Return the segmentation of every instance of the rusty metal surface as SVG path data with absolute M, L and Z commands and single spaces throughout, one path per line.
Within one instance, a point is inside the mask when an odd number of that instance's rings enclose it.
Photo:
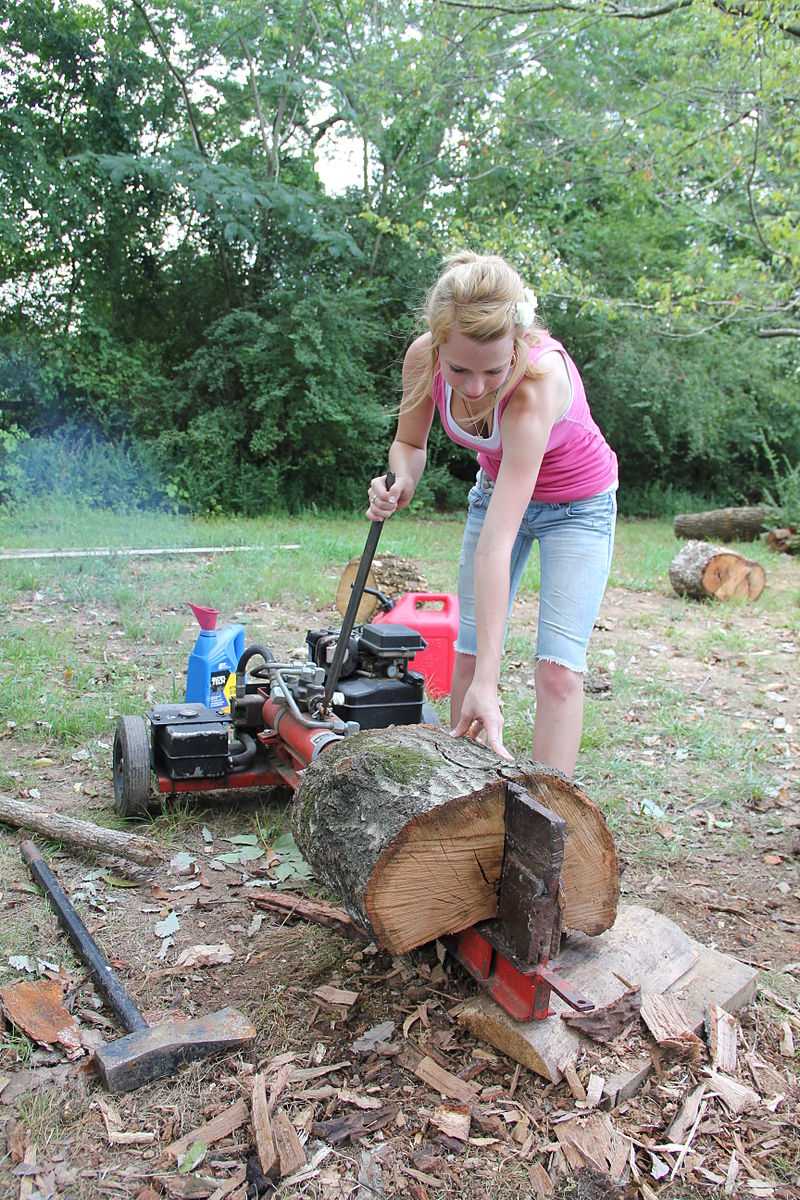
M 185 1021 L 167 1021 L 127 1035 L 98 1049 L 95 1053 L 95 1061 L 102 1080 L 111 1092 L 119 1094 L 133 1090 L 148 1083 L 171 1075 L 185 1064 L 215 1055 L 236 1050 L 252 1043 L 257 1031 L 243 1014 L 234 1008 L 225 1008 L 209 1015 Z

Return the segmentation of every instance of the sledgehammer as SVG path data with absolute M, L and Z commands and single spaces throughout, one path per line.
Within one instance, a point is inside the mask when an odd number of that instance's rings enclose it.
M 238 1010 L 228 1007 L 204 1017 L 188 1020 L 170 1020 L 149 1026 L 94 941 L 56 878 L 33 842 L 27 839 L 20 846 L 21 853 L 37 883 L 41 886 L 78 955 L 128 1034 L 99 1048 L 94 1056 L 102 1081 L 111 1092 L 119 1094 L 133 1090 L 158 1079 L 173 1075 L 181 1065 L 240 1048 L 254 1041 L 256 1029 Z

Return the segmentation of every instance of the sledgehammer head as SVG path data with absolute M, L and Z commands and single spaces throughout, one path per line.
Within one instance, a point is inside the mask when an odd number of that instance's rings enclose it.
M 172 1020 L 138 1030 L 105 1045 L 95 1051 L 95 1058 L 101 1078 L 110 1092 L 118 1094 L 134 1090 L 146 1084 L 172 1075 L 185 1064 L 237 1049 L 252 1043 L 256 1035 L 255 1027 L 237 1010 L 229 1007 L 206 1016 L 184 1021 Z

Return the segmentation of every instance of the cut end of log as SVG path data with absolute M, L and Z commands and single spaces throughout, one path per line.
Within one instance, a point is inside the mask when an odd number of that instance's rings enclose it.
M 391 948 L 394 953 L 404 953 L 434 939 L 444 932 L 457 933 L 497 914 L 497 886 L 502 866 L 504 835 L 505 787 L 499 779 L 470 796 L 457 797 L 410 821 L 379 858 L 366 889 L 366 911 L 380 943 Z M 448 911 L 442 926 L 445 907 Z
M 732 551 L 700 541 L 689 541 L 672 561 L 669 570 L 669 578 L 676 593 L 695 599 L 713 599 L 723 601 L 735 598 L 747 601 L 757 600 L 766 586 L 766 573 L 761 565 Z

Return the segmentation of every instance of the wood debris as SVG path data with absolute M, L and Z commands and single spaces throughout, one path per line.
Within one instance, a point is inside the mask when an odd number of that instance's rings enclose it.
M 66 1008 L 63 1002 L 64 989 L 61 980 L 47 978 L 30 981 L 26 980 L 0 988 L 0 1003 L 8 1019 L 19 1029 L 33 1040 L 44 1045 L 62 1045 L 70 1059 L 81 1057 L 84 1053 L 80 1028 L 75 1018 Z
M 286 892 L 276 893 L 269 890 L 250 889 L 246 898 L 260 908 L 294 918 L 327 927 L 363 943 L 370 941 L 367 933 L 357 925 L 345 910 L 323 901 L 313 900 L 298 894 Z
M 736 1019 L 717 1004 L 709 1006 L 706 1016 L 706 1028 L 712 1068 L 731 1074 L 735 1073 L 737 1062 L 737 1031 L 738 1025 Z
M 760 1101 L 758 1094 L 752 1089 L 732 1078 L 712 1069 L 707 1069 L 704 1073 L 708 1079 L 710 1087 L 732 1114 L 737 1115 L 757 1106 Z
M 478 1098 L 478 1091 L 474 1086 L 441 1067 L 431 1057 L 425 1056 L 413 1065 L 403 1061 L 403 1065 L 408 1065 L 415 1075 L 425 1083 L 439 1092 L 442 1097 L 455 1099 L 465 1103 L 476 1102 Z
M 446 1136 L 461 1141 L 465 1141 L 469 1138 L 471 1123 L 471 1113 L 468 1105 L 443 1104 L 436 1108 L 430 1118 L 432 1124 Z
M 680 1003 L 670 996 L 651 993 L 644 997 L 641 1004 L 641 1017 L 656 1042 L 659 1055 L 699 1065 L 704 1051 L 703 1041 L 694 1033 L 687 1016 Z
M 586 1013 L 562 1012 L 561 1017 L 572 1029 L 596 1041 L 605 1042 L 612 1042 L 631 1021 L 638 1017 L 641 1006 L 641 990 L 638 986 L 628 989 L 612 1002 Z
M 314 990 L 314 996 L 330 1004 L 350 1007 L 356 1003 L 359 997 L 359 993 L 354 991 L 348 990 L 326 985 L 323 985 Z
M 253 1077 L 251 1105 L 252 1123 L 260 1168 L 264 1177 L 269 1178 L 277 1174 L 279 1165 L 278 1154 L 273 1134 L 272 1125 L 268 1109 L 265 1080 L 263 1073 L 258 1073 Z
M 207 1146 L 228 1136 L 246 1122 L 249 1114 L 245 1100 L 240 1100 L 209 1121 L 195 1128 L 166 1147 L 165 1153 L 175 1159 L 186 1152 L 192 1143 L 201 1142 Z
M 282 1178 L 292 1175 L 301 1170 L 306 1164 L 306 1156 L 297 1134 L 287 1114 L 282 1110 L 277 1110 L 272 1119 L 272 1134 L 278 1157 L 278 1174 Z
M 629 1138 L 619 1132 L 608 1114 L 593 1112 L 587 1117 L 580 1117 L 561 1122 L 555 1126 L 556 1136 L 567 1163 L 574 1169 L 590 1168 L 609 1178 L 614 1184 L 618 1183 L 626 1173 L 631 1145 Z

